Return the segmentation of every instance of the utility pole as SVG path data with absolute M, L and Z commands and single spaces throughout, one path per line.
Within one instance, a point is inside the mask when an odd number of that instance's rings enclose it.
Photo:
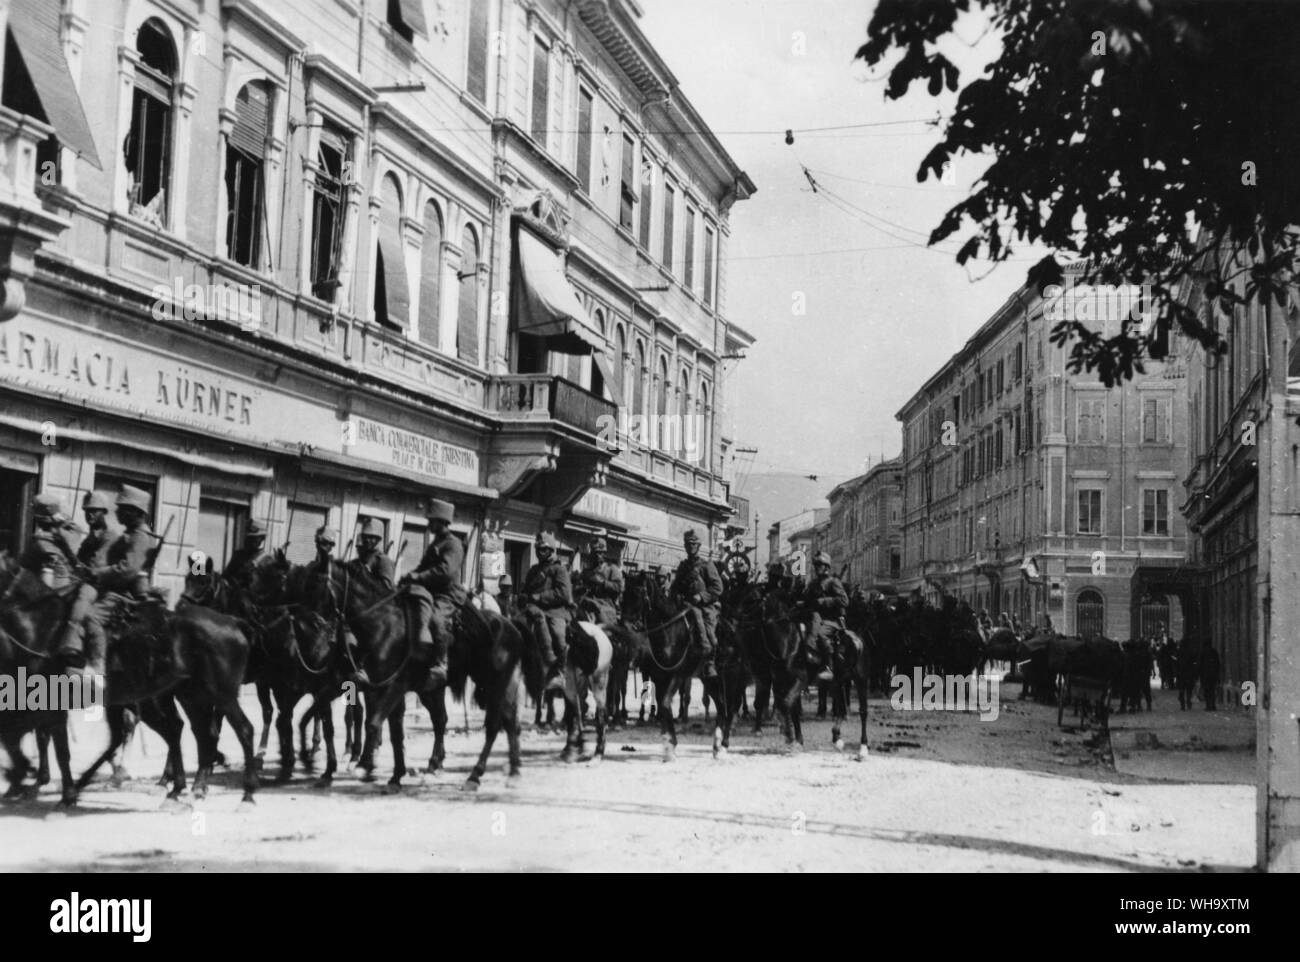
M 1300 403 L 1288 403 L 1287 384 L 1291 340 L 1285 316 L 1269 302 L 1264 306 L 1268 371 L 1268 397 L 1258 430 L 1258 544 L 1257 591 L 1260 633 L 1257 679 L 1257 866 L 1268 872 L 1300 872 L 1300 651 L 1295 640 L 1300 633 L 1300 579 L 1296 563 L 1300 553 L 1300 489 L 1296 482 L 1300 461 L 1295 452 L 1300 444 Z

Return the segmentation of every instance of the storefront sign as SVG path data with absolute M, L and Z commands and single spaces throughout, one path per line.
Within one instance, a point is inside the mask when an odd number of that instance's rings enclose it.
M 627 500 L 592 487 L 574 506 L 573 511 L 584 516 L 607 520 L 622 525 L 627 525 Z
M 345 426 L 344 445 L 346 453 L 366 460 L 407 470 L 427 477 L 433 485 L 442 480 L 477 486 L 480 476 L 478 455 L 473 450 L 455 445 L 421 434 L 388 425 L 355 414 Z

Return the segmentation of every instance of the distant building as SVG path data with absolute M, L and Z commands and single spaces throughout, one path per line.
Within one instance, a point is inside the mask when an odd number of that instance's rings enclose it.
M 898 458 L 877 465 L 864 474 L 843 483 L 830 492 L 830 520 L 826 550 L 831 554 L 836 572 L 844 570 L 847 584 L 870 590 L 893 590 L 901 571 L 902 463 Z
M 918 590 L 932 598 L 952 594 L 993 615 L 1008 610 L 1026 623 L 1040 623 L 1048 614 L 1056 630 L 1071 634 L 1101 633 L 1119 639 L 1154 631 L 1161 621 L 1178 635 L 1183 613 L 1167 593 L 1147 590 L 1155 572 L 1177 570 L 1184 562 L 1187 535 L 1175 505 L 1187 444 L 1185 367 L 1177 362 L 1152 362 L 1131 381 L 1108 391 L 1093 374 L 1067 371 L 1068 350 L 1049 341 L 1061 303 L 1021 288 L 917 392 L 896 415 L 903 424 L 903 591 Z M 1093 304 L 1093 323 L 1117 326 L 1118 311 Z
M 813 542 L 813 530 L 819 522 L 829 520 L 829 508 L 817 508 L 805 510 L 788 518 L 776 522 L 768 528 L 768 563 L 779 561 L 789 564 L 800 551 L 806 563 L 810 558 L 808 552 Z

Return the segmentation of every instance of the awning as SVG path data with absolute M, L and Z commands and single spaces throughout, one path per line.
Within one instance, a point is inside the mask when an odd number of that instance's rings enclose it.
M 542 242 L 525 230 L 518 230 L 517 236 L 519 282 L 516 304 L 517 330 L 522 333 L 546 338 L 550 349 L 569 354 L 591 354 L 600 359 L 607 349 L 605 340 L 583 305 L 576 290 L 566 276 L 562 258 L 548 249 Z M 596 361 L 603 376 L 608 376 L 609 361 Z
M 78 156 L 98 169 L 102 168 L 81 101 L 62 50 L 59 33 L 60 5 L 46 0 L 13 0 L 9 13 L 8 24 L 15 46 L 31 80 L 47 120 L 54 128 L 61 144 L 73 150 Z
M 400 13 L 402 21 L 413 32 L 428 39 L 429 35 L 423 9 L 423 0 L 399 0 Z

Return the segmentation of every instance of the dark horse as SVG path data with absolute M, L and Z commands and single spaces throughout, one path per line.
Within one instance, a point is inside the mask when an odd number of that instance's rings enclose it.
M 408 608 L 382 584 L 337 566 L 331 575 L 346 621 L 358 640 L 362 665 L 374 683 L 366 694 L 367 708 L 366 738 L 359 765 L 365 780 L 373 780 L 374 754 L 384 720 L 388 720 L 395 770 L 388 783 L 388 791 L 398 791 L 406 771 L 402 711 L 406 692 L 414 691 L 433 719 L 435 742 L 427 770 L 434 774 L 441 771 L 445 757 L 444 739 L 447 721 L 445 687 L 429 683 L 427 668 L 412 660 L 408 628 Z M 509 772 L 511 779 L 520 775 L 519 710 L 525 690 L 534 698 L 540 696 L 543 680 L 541 660 L 508 618 L 464 604 L 459 611 L 448 655 L 448 686 L 458 701 L 464 698 L 468 680 L 473 680 L 475 701 L 485 712 L 485 744 L 463 788 L 477 790 L 497 735 L 504 727 L 509 746 Z
M 656 578 L 650 577 L 643 580 L 648 643 L 642 665 L 654 684 L 664 748 L 664 761 L 674 761 L 677 742 L 675 723 L 671 709 L 672 698 L 679 688 L 690 683 L 701 665 L 701 652 L 693 637 L 688 608 L 679 608 L 675 602 L 664 594 Z M 718 677 L 704 680 L 704 692 L 717 705 L 712 753 L 716 759 L 727 752 L 733 723 L 749 680 L 749 674 L 734 627 L 724 619 L 719 621 L 716 660 Z
M 763 652 L 770 659 L 777 708 L 781 715 L 787 745 L 802 744 L 801 715 L 801 694 L 808 684 L 810 672 L 800 653 L 800 626 L 782 591 L 768 593 L 763 602 Z M 848 711 L 848 698 L 844 693 L 846 684 L 851 682 L 857 690 L 861 731 L 857 760 L 864 759 L 868 750 L 867 724 L 868 712 L 868 692 L 871 674 L 869 650 L 861 638 L 852 631 L 841 630 L 835 646 L 837 650 L 833 662 L 834 677 L 830 684 L 832 695 L 832 742 L 838 752 L 844 748 L 841 730 Z
M 81 790 L 101 765 L 115 756 L 126 735 L 115 706 L 139 705 L 141 719 L 163 737 L 168 747 L 167 769 L 172 773 L 173 787 L 167 798 L 174 801 L 185 789 L 180 737 L 183 727 L 175 706 L 178 701 L 191 723 L 198 747 L 198 764 L 193 791 L 195 799 L 204 798 L 216 758 L 220 719 L 229 719 L 244 752 L 243 802 L 251 804 L 258 784 L 253 743 L 253 727 L 238 702 L 251 646 L 234 618 L 198 605 L 168 612 L 160 601 L 127 601 L 127 612 L 106 626 L 114 640 L 108 648 L 106 683 L 110 745 L 76 784 Z M 159 670 L 158 648 L 166 649 L 168 670 Z

